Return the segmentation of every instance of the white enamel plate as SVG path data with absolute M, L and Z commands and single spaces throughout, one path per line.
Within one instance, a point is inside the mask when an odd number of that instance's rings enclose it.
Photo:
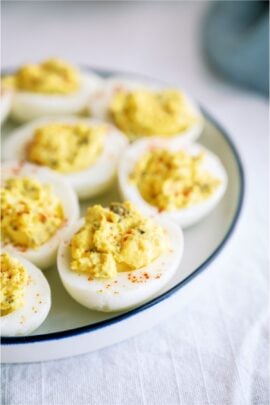
M 199 142 L 214 152 L 221 160 L 228 174 L 228 185 L 225 195 L 220 203 L 210 215 L 198 224 L 184 231 L 185 243 L 184 257 L 178 272 L 165 288 L 145 304 L 125 312 L 109 314 L 91 311 L 76 303 L 66 292 L 61 284 L 56 268 L 49 269 L 45 274 L 50 284 L 52 292 L 52 307 L 48 317 L 41 327 L 35 331 L 33 335 L 25 337 L 2 338 L 1 346 L 2 362 L 13 363 L 42 361 L 66 357 L 96 350 L 114 344 L 137 334 L 153 326 L 184 306 L 188 304 L 189 298 L 206 271 L 209 264 L 222 250 L 234 229 L 241 210 L 244 191 L 244 177 L 241 161 L 237 151 L 226 131 L 207 113 L 203 110 L 205 121 L 205 128 Z M 110 192 L 97 199 L 85 202 L 81 207 L 83 213 L 86 206 L 96 202 L 106 205 L 108 202 L 120 200 L 115 186 Z M 3 129 L 3 139 L 14 126 L 8 121 Z M 96 71 L 104 76 L 111 76 L 112 72 Z

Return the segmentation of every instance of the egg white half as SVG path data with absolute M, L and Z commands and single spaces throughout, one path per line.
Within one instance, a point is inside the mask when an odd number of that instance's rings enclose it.
M 108 114 L 108 110 L 113 94 L 119 89 L 130 91 L 138 89 L 144 89 L 146 88 L 155 91 L 162 90 L 171 86 L 162 85 L 156 81 L 144 79 L 146 80 L 137 81 L 130 76 L 113 76 L 113 77 L 103 81 L 103 85 L 98 88 L 91 94 L 89 108 L 90 114 L 94 117 L 109 120 Z M 191 110 L 198 118 L 198 122 L 197 122 L 189 128 L 181 133 L 166 137 L 177 143 L 195 141 L 200 135 L 203 129 L 203 117 L 198 107 L 192 99 L 184 92 L 187 101 Z M 164 134 L 156 134 L 155 137 L 162 137 Z M 141 134 L 141 137 L 151 137 L 148 135 Z
M 22 177 L 26 176 L 34 178 L 43 184 L 51 184 L 54 195 L 58 196 L 62 204 L 65 219 L 63 224 L 47 242 L 36 248 L 23 249 L 11 244 L 4 244 L 1 240 L 1 246 L 9 253 L 16 253 L 35 264 L 38 268 L 44 269 L 50 266 L 54 263 L 56 257 L 57 249 L 61 240 L 64 236 L 67 230 L 79 217 L 79 206 L 76 194 L 72 188 L 64 178 L 48 169 L 25 163 L 19 163 L 14 161 L 2 163 L 1 180 L 1 185 L 3 185 L 8 178 L 15 177 Z
M 1 89 L 0 108 L 0 120 L 1 124 L 5 121 L 8 116 L 10 112 L 11 108 L 13 93 L 10 91 L 5 89 Z
M 25 268 L 29 276 L 27 285 L 25 286 L 24 299 L 25 303 L 23 307 L 7 315 L 0 317 L 0 326 L 1 336 L 22 336 L 31 334 L 35 330 L 44 322 L 49 312 L 51 305 L 51 294 L 50 287 L 45 277 L 37 267 L 27 260 L 18 255 L 11 254 L 11 256 L 19 260 L 20 262 Z
M 87 105 L 91 92 L 95 91 L 102 84 L 102 79 L 94 73 L 81 73 L 81 82 L 79 90 L 73 93 L 65 95 L 55 95 L 35 93 L 33 92 L 15 91 L 11 109 L 11 115 L 17 122 L 24 122 L 32 120 L 39 117 L 52 115 L 75 114 L 81 112 Z
M 60 277 L 65 288 L 72 298 L 87 308 L 104 312 L 110 312 L 124 310 L 135 306 L 141 304 L 149 299 L 166 285 L 176 272 L 179 271 L 179 266 L 182 258 L 184 245 L 183 234 L 181 230 L 178 226 L 163 218 L 156 218 L 152 218 L 161 225 L 167 234 L 169 239 L 169 246 L 166 252 L 164 253 L 149 265 L 131 272 L 124 272 L 118 273 L 116 277 L 112 279 L 102 280 L 97 279 L 89 281 L 87 276 L 70 270 L 70 249 L 69 245 L 73 234 L 81 228 L 84 224 L 84 219 L 79 220 L 70 230 L 68 234 L 61 243 L 58 252 L 57 261 L 57 265 Z M 134 282 L 134 278 L 139 281 Z
M 227 183 L 227 174 L 219 158 L 213 153 L 201 145 L 196 143 L 186 144 L 180 147 L 177 144 L 158 138 L 139 140 L 129 146 L 125 154 L 122 158 L 119 165 L 118 176 L 119 187 L 123 200 L 128 200 L 132 202 L 146 215 L 153 215 L 158 214 L 167 217 L 180 225 L 181 227 L 186 228 L 198 222 L 210 213 L 217 205 L 226 191 Z M 129 176 L 136 164 L 147 152 L 154 148 L 161 148 L 168 149 L 173 151 L 184 150 L 192 155 L 196 155 L 203 152 L 205 156 L 203 163 L 203 168 L 220 180 L 220 184 L 209 198 L 200 203 L 192 205 L 186 208 L 159 213 L 158 208 L 154 207 L 144 200 L 136 185 L 129 180 Z
M 61 175 L 66 179 L 76 192 L 80 199 L 84 199 L 92 197 L 106 190 L 112 185 L 116 178 L 117 168 L 120 158 L 128 144 L 127 137 L 112 125 L 98 120 L 92 119 L 80 118 L 72 116 L 64 117 L 46 117 L 37 119 L 21 127 L 13 132 L 6 140 L 3 147 L 3 155 L 6 160 L 17 160 L 19 161 L 26 160 L 26 148 L 33 136 L 36 129 L 50 123 L 68 123 L 72 124 L 79 123 L 84 123 L 88 125 L 102 125 L 106 126 L 106 132 L 104 140 L 103 150 L 97 159 L 94 164 L 85 169 L 72 173 L 65 173 Z

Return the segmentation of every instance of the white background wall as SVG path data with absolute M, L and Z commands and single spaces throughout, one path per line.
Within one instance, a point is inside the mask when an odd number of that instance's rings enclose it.
M 178 81 L 203 98 L 207 99 L 206 92 L 213 97 L 216 90 L 227 93 L 228 89 L 221 84 L 208 70 L 203 62 L 200 50 L 201 26 L 204 15 L 209 3 L 204 1 L 145 1 L 140 2 L 134 1 L 111 2 L 71 1 L 13 1 L 2 3 L 2 65 L 15 65 L 27 61 L 38 60 L 46 56 L 57 55 L 81 63 L 104 67 L 109 67 L 140 72 L 174 81 Z

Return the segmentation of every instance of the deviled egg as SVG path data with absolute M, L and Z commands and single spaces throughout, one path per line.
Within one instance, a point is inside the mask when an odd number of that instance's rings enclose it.
M 81 199 L 88 198 L 104 191 L 111 186 L 116 177 L 118 162 L 128 142 L 125 136 L 118 130 L 113 125 L 96 120 L 73 117 L 48 117 L 38 119 L 21 127 L 13 132 L 7 139 L 4 145 L 4 155 L 7 160 L 21 160 L 47 167 L 61 173 L 71 185 Z
M 0 311 L 1 309 L 0 326 L 1 336 L 16 336 L 29 335 L 43 323 L 49 312 L 51 305 L 51 294 L 49 285 L 45 277 L 37 267 L 23 258 L 6 252 L 0 253 L 0 272 L 1 282 L 0 287 L 1 291 L 0 298 Z
M 1 182 L 1 193 L 0 197 L 1 209 L 1 245 L 7 252 L 18 253 L 39 267 L 43 269 L 52 265 L 55 259 L 57 249 L 61 240 L 69 226 L 77 220 L 79 215 L 79 207 L 77 197 L 71 186 L 60 176 L 48 169 L 29 164 L 14 162 L 7 162 L 2 165 Z
M 198 138 L 203 128 L 203 118 L 198 108 L 183 91 L 175 88 L 169 88 L 145 81 L 140 83 L 126 77 L 114 77 L 103 82 L 105 84 L 90 95 L 90 112 L 92 116 L 108 120 L 112 122 L 132 140 L 144 137 L 162 137 L 169 138 L 177 142 L 181 141 L 193 141 Z
M 209 214 L 220 201 L 226 189 L 227 183 L 227 177 L 226 172 L 219 158 L 207 149 L 199 144 L 190 144 L 179 146 L 170 142 L 159 139 L 144 139 L 136 142 L 128 148 L 120 163 L 118 175 L 119 185 L 123 199 L 132 201 L 142 212 L 148 215 L 160 214 L 169 218 L 183 227 L 191 226 Z
M 80 71 L 79 69 L 59 59 L 50 59 L 38 64 L 28 64 L 23 66 L 11 75 L 3 77 L 3 81 L 6 86 L 14 90 L 14 95 L 11 110 L 11 114 L 14 119 L 21 122 L 28 121 L 41 116 L 51 115 L 73 114 L 82 112 L 87 104 L 90 94 L 100 86 L 101 78 L 93 73 Z
M 12 90 L 3 85 L 2 81 L 1 83 L 0 94 L 0 122 L 1 124 L 5 121 L 9 114 L 11 109 L 12 99 L 13 94 Z
M 165 286 L 179 268 L 183 252 L 183 235 L 181 229 L 176 225 L 164 218 L 154 217 L 145 217 L 129 202 L 122 203 L 111 203 L 107 209 L 97 205 L 88 208 L 85 218 L 80 219 L 72 228 L 61 243 L 58 252 L 57 263 L 59 274 L 63 284 L 67 291 L 77 302 L 90 309 L 107 312 L 124 310 L 144 302 Z

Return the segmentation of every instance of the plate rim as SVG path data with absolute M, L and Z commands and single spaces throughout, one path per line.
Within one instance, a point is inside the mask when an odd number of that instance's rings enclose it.
M 201 274 L 220 253 L 224 248 L 234 231 L 238 222 L 242 210 L 245 192 L 245 176 L 243 163 L 238 150 L 227 131 L 200 103 L 197 103 L 202 113 L 207 119 L 212 124 L 222 133 L 234 156 L 238 169 L 240 184 L 239 195 L 236 210 L 229 228 L 219 244 L 209 257 L 188 276 L 167 291 L 157 297 L 152 299 L 144 304 L 112 318 L 75 328 L 67 330 L 32 336 L 8 337 L 1 337 L 1 346 L 47 342 L 74 337 L 82 334 L 94 332 L 95 331 L 122 321 L 129 318 L 150 308 L 167 299 L 186 285 L 194 278 Z M 118 71 L 119 70 L 112 70 L 87 66 L 82 66 L 83 68 L 105 77 L 109 77 L 115 75 L 132 75 L 162 82 L 162 80 L 154 79 L 138 73 Z M 4 69 L 5 75 L 14 69 Z

